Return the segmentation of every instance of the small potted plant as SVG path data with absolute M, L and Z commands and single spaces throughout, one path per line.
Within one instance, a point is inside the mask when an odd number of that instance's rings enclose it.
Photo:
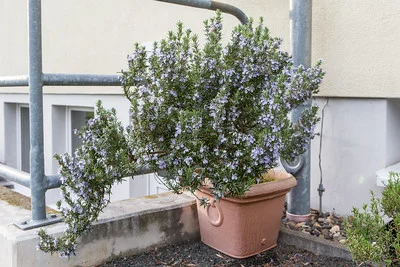
M 242 257 L 253 255 L 276 245 L 285 194 L 297 183 L 291 175 L 274 171 L 280 157 L 290 160 L 304 152 L 306 146 L 314 136 L 314 127 L 318 121 L 316 106 L 304 111 L 296 124 L 291 123 L 287 116 L 291 110 L 311 98 L 313 93 L 317 93 L 324 74 L 318 62 L 314 68 L 295 67 L 288 53 L 280 51 L 281 40 L 270 36 L 269 30 L 260 23 L 256 26 L 251 19 L 247 25 L 239 25 L 233 30 L 230 41 L 224 46 L 222 38 L 222 17 L 218 11 L 215 17 L 204 22 L 205 30 L 205 44 L 201 49 L 197 36 L 178 23 L 176 31 L 169 32 L 167 38 L 155 44 L 151 52 L 136 43 L 133 55 L 128 56 L 128 70 L 122 71 L 121 80 L 125 96 L 131 101 L 131 125 L 125 130 L 120 129 L 112 113 L 108 113 L 99 105 L 99 114 L 107 114 L 108 122 L 103 127 L 119 128 L 115 135 L 122 148 L 110 147 L 113 151 L 118 151 L 121 159 L 116 167 L 111 159 L 112 172 L 108 171 L 110 179 L 119 179 L 129 168 L 133 174 L 136 168 L 144 166 L 158 172 L 163 183 L 175 193 L 190 191 L 198 197 L 200 227 L 203 242 L 231 256 Z M 61 156 L 59 162 L 67 186 L 76 174 L 75 169 L 68 166 L 67 161 Z M 91 131 L 85 128 L 81 134 L 88 149 L 104 141 L 99 134 L 93 140 L 88 136 Z M 82 163 L 90 175 L 95 157 Z M 264 231 L 272 225 L 276 228 L 273 235 Z M 46 233 L 42 232 L 43 248 L 49 238 Z M 101 158 L 101 150 L 88 155 Z M 234 241 L 221 241 L 223 237 L 232 237 Z M 272 204 L 263 204 L 261 200 L 271 199 Z M 101 210 L 106 202 L 97 204 L 97 210 Z M 240 209 L 233 211 L 232 204 L 238 204 Z M 248 225 L 247 217 L 254 222 L 254 226 Z M 264 213 L 274 209 L 274 216 Z M 90 127 L 101 123 L 100 119 Z M 78 157 L 89 153 L 77 153 Z M 228 218 L 230 212 L 235 218 Z M 249 203 L 254 203 L 251 211 Z M 259 218 L 249 217 L 258 214 Z M 102 192 L 110 193 L 108 188 Z M 64 212 L 68 216 L 68 207 Z

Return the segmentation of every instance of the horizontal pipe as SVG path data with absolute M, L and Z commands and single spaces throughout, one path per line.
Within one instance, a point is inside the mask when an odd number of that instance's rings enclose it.
M 175 4 L 188 6 L 200 8 L 207 9 L 211 9 L 211 1 L 209 0 L 155 0 L 157 1 L 170 3 Z
M 49 86 L 120 86 L 121 84 L 120 80 L 120 76 L 116 75 L 105 75 L 83 74 L 43 74 L 43 84 Z
M 47 184 L 47 189 L 51 189 L 60 187 L 62 184 L 60 177 L 60 175 L 52 175 L 50 176 L 46 176 Z M 145 167 L 139 169 L 133 174 L 128 174 L 125 176 L 133 176 L 147 174 L 152 173 L 155 171 Z
M 120 86 L 121 84 L 120 80 L 118 75 L 105 75 L 83 74 L 43 74 L 43 85 L 48 86 Z M 25 86 L 29 86 L 29 80 L 27 75 L 21 75 L 19 76 L 6 76 L 0 77 L 0 87 L 10 87 Z
M 9 181 L 11 181 L 21 185 L 29 188 L 31 187 L 30 178 L 31 177 L 29 173 L 22 171 L 6 165 L 2 164 L 0 164 L 0 178 L 3 178 Z M 46 176 L 46 189 L 49 189 L 56 188 L 60 187 L 61 183 L 60 177 L 57 175 L 53 176 Z
M 28 75 L 19 75 L 15 76 L 6 76 L 0 77 L 0 87 L 10 87 L 23 86 L 27 86 L 29 85 L 28 80 Z
M 154 0 L 156 1 L 169 3 L 187 6 L 205 9 L 212 10 L 220 10 L 221 12 L 230 14 L 234 16 L 239 19 L 239 20 L 242 24 L 246 24 L 248 22 L 248 18 L 243 11 L 236 7 L 231 5 L 215 1 L 207 0 Z
M 0 164 L 0 178 L 3 178 L 9 181 L 11 181 L 26 187 L 30 188 L 30 174 L 8 166 L 3 164 Z M 62 184 L 60 177 L 60 175 L 49 175 L 51 176 L 46 176 L 46 189 L 50 189 L 59 188 Z M 150 169 L 146 168 L 141 168 L 134 173 L 133 176 L 146 174 L 153 173 L 154 171 Z M 127 175 L 125 176 L 129 176 L 131 175 Z
M 54 175 L 50 176 L 46 176 L 46 188 L 48 189 L 59 188 L 62 184 L 61 180 L 59 175 Z
M 30 188 L 30 174 L 16 169 L 3 164 L 0 164 L 0 177 L 5 179 L 16 183 L 26 187 Z

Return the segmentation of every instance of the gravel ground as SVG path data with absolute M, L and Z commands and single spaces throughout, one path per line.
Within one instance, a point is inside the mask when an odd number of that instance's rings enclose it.
M 307 251 L 290 246 L 278 244 L 278 246 L 272 249 L 246 259 L 235 259 L 225 255 L 199 242 L 176 245 L 172 245 L 160 248 L 154 248 L 153 250 L 136 255 L 128 256 L 115 259 L 101 266 L 104 267 L 123 267 L 127 266 L 136 267 L 166 266 L 209 267 L 207 266 L 223 267 L 228 266 L 233 267 L 264 266 L 262 267 L 275 266 L 332 266 L 336 267 L 343 266 L 357 266 L 352 262 L 341 259 L 322 256 L 317 256 Z
M 333 241 L 339 243 L 344 244 L 346 243 L 345 222 L 345 218 L 337 215 L 333 212 L 328 212 L 320 214 L 318 210 L 311 209 L 311 220 L 307 222 L 297 223 L 290 222 L 286 217 L 286 211 L 284 210 L 282 217 L 281 225 L 292 230 L 300 231 L 305 234 L 317 236 L 324 239 Z

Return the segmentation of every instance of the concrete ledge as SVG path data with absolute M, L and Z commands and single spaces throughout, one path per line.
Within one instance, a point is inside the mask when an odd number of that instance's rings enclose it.
M 23 231 L 14 226 L 14 222 L 26 219 L 31 216 L 30 211 L 18 207 L 12 206 L 5 202 L 0 200 L 0 252 L 1 266 L 14 267 L 39 266 L 44 267 L 63 266 L 95 266 L 113 258 L 135 253 L 139 253 L 154 247 L 191 240 L 197 241 L 200 239 L 196 203 L 194 197 L 185 194 L 177 195 L 170 193 L 162 194 L 120 201 L 110 204 L 105 210 L 89 235 L 82 238 L 77 250 L 78 255 L 67 260 L 61 258 L 57 255 L 49 255 L 35 249 L 38 242 L 37 229 Z M 307 250 L 315 254 L 352 260 L 351 255 L 347 247 L 333 242 L 281 227 L 278 242 Z M 65 228 L 63 222 L 45 227 L 50 234 L 62 234 Z
M 199 240 L 199 230 L 195 200 L 192 196 L 184 195 L 176 195 L 169 193 L 133 199 L 112 203 L 106 208 L 99 221 L 94 227 L 92 232 L 83 238 L 77 250 L 78 255 L 67 260 L 61 258 L 57 255 L 49 255 L 35 249 L 38 240 L 37 229 L 22 231 L 11 224 L 16 221 L 25 219 L 30 217 L 30 211 L 24 210 L 18 207 L 11 206 L 0 200 L 0 257 L 2 266 L 14 267 L 37 266 L 46 267 L 61 266 L 91 266 L 100 264 L 114 257 L 132 253 L 137 253 L 148 249 L 154 246 L 159 246 L 191 240 Z M 45 227 L 51 234 L 62 234 L 65 228 L 63 222 Z
M 346 246 L 327 240 L 314 236 L 305 234 L 300 232 L 281 227 L 278 240 L 278 243 L 284 243 L 282 244 L 292 245 L 298 248 L 304 249 L 313 253 L 317 255 L 322 255 L 330 257 L 335 257 L 344 259 L 349 260 L 353 260 L 350 252 Z

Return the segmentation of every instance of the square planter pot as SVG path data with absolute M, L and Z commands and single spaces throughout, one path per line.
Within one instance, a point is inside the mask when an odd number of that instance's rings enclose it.
M 252 256 L 276 246 L 280 227 L 282 213 L 286 194 L 296 185 L 296 181 L 293 176 L 285 172 L 272 170 L 268 174 L 276 181 L 254 185 L 246 194 L 243 198 L 225 198 L 215 202 L 208 187 L 204 187 L 196 193 L 199 198 L 205 197 L 210 199 L 210 205 L 206 208 L 199 206 L 199 201 L 197 201 L 198 215 L 202 242 L 215 249 L 227 255 L 237 258 L 244 258 Z

